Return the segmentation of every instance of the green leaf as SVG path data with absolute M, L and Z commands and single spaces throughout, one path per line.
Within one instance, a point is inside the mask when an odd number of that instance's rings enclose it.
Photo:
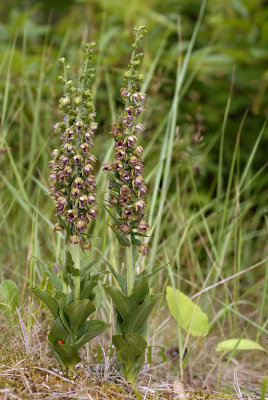
M 67 251 L 66 254 L 66 263 L 65 263 L 67 271 L 73 276 L 80 276 L 80 270 L 75 268 L 74 267 L 74 263 L 71 255 L 69 251 Z
M 143 336 L 140 335 L 135 333 L 127 333 L 129 334 L 121 335 L 113 335 L 112 340 L 113 343 L 118 350 L 126 346 L 135 346 L 143 350 L 145 350 L 147 346 L 147 343 Z
M 101 259 L 97 259 L 95 260 L 94 260 L 87 265 L 81 269 L 81 276 L 82 276 L 91 268 Z
M 59 340 L 63 340 L 65 342 L 68 336 L 68 333 L 63 324 L 60 318 L 58 317 L 55 321 L 48 335 L 48 340 L 50 344 L 57 344 Z
M 70 326 L 73 333 L 76 336 L 79 330 L 86 320 L 95 310 L 95 306 L 91 301 L 87 299 L 82 299 L 84 300 L 76 300 L 72 302 L 69 306 L 65 308 L 64 312 L 67 317 L 69 321 Z
M 51 281 L 52 285 L 53 284 L 57 291 L 61 291 L 62 289 L 62 283 L 55 272 L 55 271 L 50 268 L 46 265 L 42 263 L 42 267 L 44 271 L 49 277 Z
M 135 237 L 136 233 L 134 234 L 132 230 L 131 235 L 131 241 L 133 245 L 139 246 L 141 245 L 141 241 Z
M 151 295 L 151 296 L 144 300 L 142 304 L 129 315 L 122 324 L 122 328 L 123 332 L 128 333 L 139 333 L 143 328 L 152 310 L 160 296 L 161 295 Z
M 131 240 L 133 245 L 140 246 L 141 245 L 141 241 L 137 239 L 136 239 L 134 235 L 131 235 Z
M 77 351 L 73 346 L 64 344 L 60 344 L 62 345 L 50 345 L 50 346 L 59 362 L 63 367 L 64 368 L 71 369 L 77 364 L 81 361 L 81 359 Z
M 47 274 L 50 279 L 50 281 L 52 284 L 56 289 L 56 290 L 61 291 L 62 289 L 62 283 L 53 269 L 48 267 L 45 263 L 34 256 L 32 256 L 41 266 L 42 267 L 45 274 Z
M 1 305 L 2 305 L 8 308 L 10 312 L 11 310 L 13 313 L 18 305 L 18 303 L 19 295 L 17 285 L 11 280 L 6 279 L 8 280 L 3 280 L 0 285 L 0 299 Z
M 141 335 L 137 334 L 127 334 L 125 335 L 114 335 L 112 339 L 113 344 L 118 349 L 117 358 L 121 361 L 122 365 L 122 371 L 126 379 L 130 382 L 135 383 L 136 377 L 138 373 L 143 365 L 145 360 L 145 350 L 147 346 L 147 342 Z
M 68 304 L 68 298 L 67 300 L 68 295 L 67 294 L 60 291 L 58 291 L 55 295 L 55 300 L 56 300 L 59 307 L 60 308 L 65 308 Z
M 94 281 L 98 280 L 102 275 L 110 274 L 110 271 L 102 271 L 91 275 L 91 280 Z
M 135 308 L 135 304 L 131 298 L 121 293 L 120 289 L 111 286 L 107 287 L 106 285 L 105 290 L 111 297 L 114 303 L 117 310 L 123 319 L 127 318 L 130 314 Z
M 106 173 L 109 177 L 110 178 L 116 182 L 120 182 L 119 181 L 115 174 L 112 173 L 108 171 L 105 171 Z
M 92 320 L 90 321 L 86 321 L 85 328 L 85 332 L 77 339 L 73 345 L 78 349 L 82 346 L 101 333 L 109 326 L 108 324 L 102 321 L 96 320 Z
M 68 268 L 73 266 L 74 264 L 71 253 L 68 250 L 66 253 L 66 257 L 65 264 L 67 268 L 68 270 Z
M 111 225 L 109 225 L 115 234 L 119 242 L 122 247 L 128 247 L 130 246 L 130 242 L 126 236 L 126 234 L 122 233 L 122 232 L 115 228 Z
M 36 288 L 30 288 L 30 290 L 44 302 L 51 312 L 54 319 L 57 319 L 59 312 L 59 308 L 55 299 L 49 295 L 43 290 Z
M 145 270 L 138 275 L 134 282 L 134 284 L 143 277 L 150 277 L 157 273 L 164 268 L 170 264 L 168 263 L 164 265 L 154 269 L 152 272 L 148 272 Z
M 127 295 L 127 283 L 125 279 L 120 275 L 108 261 L 104 259 L 105 262 L 108 266 L 112 273 L 116 279 L 119 285 L 122 289 L 125 295 L 126 293 Z
M 75 333 L 73 332 L 71 328 L 68 320 L 65 314 L 63 309 L 61 308 L 59 308 L 59 316 L 63 325 L 65 328 L 69 333 L 72 337 L 75 337 Z
M 64 271 L 64 277 L 63 277 L 66 282 L 70 287 L 72 291 L 73 293 L 74 291 L 74 287 L 75 287 L 73 278 L 72 278 L 71 274 L 70 274 L 66 271 Z
M 96 287 L 97 283 L 98 282 L 91 281 L 90 282 L 86 282 L 83 286 L 79 297 L 80 300 L 87 299 L 91 300 L 92 301 L 94 297 L 93 290 Z
M 133 288 L 132 290 L 131 297 L 137 306 L 142 302 L 149 293 L 149 288 L 147 279 L 144 277 L 143 277 L 135 283 Z
M 69 273 L 73 276 L 80 276 L 80 270 L 76 268 L 73 267 L 69 267 Z
M 173 316 L 185 330 L 191 334 L 193 336 L 206 336 L 209 331 L 209 326 L 208 319 L 207 315 L 203 312 L 199 306 L 197 305 L 184 294 L 178 290 L 168 285 L 166 294 L 167 302 L 170 310 Z
M 104 207 L 108 213 L 111 217 L 112 219 L 118 227 L 119 227 L 121 223 L 120 220 L 116 219 L 109 209 L 106 207 Z M 112 226 L 111 228 L 113 229 Z
M 263 347 L 254 341 L 247 339 L 228 339 L 230 340 L 223 341 L 219 343 L 216 349 L 216 351 L 231 351 L 236 349 L 237 350 L 257 350 L 266 351 Z

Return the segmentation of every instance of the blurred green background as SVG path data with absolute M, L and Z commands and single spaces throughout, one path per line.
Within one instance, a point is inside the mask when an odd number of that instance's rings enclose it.
M 81 55 L 81 50 L 86 42 L 93 40 L 97 43 L 96 62 L 97 76 L 94 88 L 99 127 L 96 142 L 96 150 L 102 163 L 111 140 L 109 136 L 110 124 L 120 105 L 119 92 L 129 57 L 129 48 L 134 27 L 143 24 L 148 26 L 148 34 L 145 38 L 143 72 L 148 81 L 145 120 L 146 132 L 142 140 L 144 147 L 150 143 L 150 150 L 146 155 L 146 175 L 150 177 L 151 191 L 154 184 L 155 170 L 163 144 L 164 132 L 159 129 L 170 111 L 175 87 L 179 47 L 183 60 L 196 24 L 201 2 L 196 0 L 78 0 L 12 1 L 2 0 L 0 7 L 0 106 L 1 110 L 0 163 L 2 172 L 1 193 L 1 262 L 10 274 L 24 276 L 25 260 L 31 244 L 29 237 L 33 229 L 34 213 L 39 213 L 39 242 L 35 246 L 53 251 L 48 240 L 54 241 L 48 221 L 55 221 L 52 199 L 44 195 L 48 182 L 48 163 L 50 150 L 59 143 L 51 128 L 61 116 L 56 107 L 62 90 L 57 78 L 61 71 L 56 59 L 65 55 L 75 78 Z M 243 115 L 247 113 L 235 164 L 235 172 L 238 177 L 248 161 L 255 142 L 267 115 L 268 105 L 267 85 L 268 81 L 268 27 L 267 22 L 268 12 L 267 1 L 249 0 L 208 0 L 205 12 L 189 62 L 180 96 L 175 139 L 173 147 L 168 194 L 175 214 L 177 198 L 181 195 L 183 211 L 187 217 L 199 206 L 203 206 L 216 199 L 220 139 L 225 110 L 233 77 L 234 84 L 225 133 L 222 169 L 223 194 L 227 186 L 236 138 Z M 241 201 L 249 198 L 243 216 L 247 224 L 255 214 L 254 222 L 250 229 L 254 234 L 244 240 L 251 241 L 248 250 L 254 261 L 262 253 L 267 229 L 265 224 L 266 206 L 268 200 L 266 174 L 267 158 L 265 149 L 268 145 L 268 134 L 265 130 L 261 144 L 248 171 L 248 178 L 256 176 L 241 196 Z M 189 172 L 189 164 L 193 172 L 198 195 L 198 200 L 193 189 Z M 168 226 L 163 224 L 159 241 L 169 237 Z M 163 215 L 174 223 L 168 203 Z M 204 269 L 208 268 L 204 251 L 200 248 L 200 260 L 204 262 Z M 211 230 L 217 232 L 217 226 L 212 222 Z M 181 182 L 180 192 L 177 185 L 178 178 Z M 233 247 L 228 254 L 233 256 Z M 178 229 L 170 224 L 170 229 Z M 213 212 L 213 207 L 206 212 Z
M 77 64 L 81 44 L 88 40 L 96 40 L 98 47 L 97 65 L 99 66 L 96 99 L 99 110 L 99 118 L 107 117 L 102 123 L 105 127 L 99 134 L 105 133 L 110 122 L 110 112 L 106 94 L 105 74 L 109 73 L 116 94 L 122 83 L 122 74 L 128 59 L 128 51 L 133 27 L 143 24 L 147 25 L 149 33 L 145 43 L 145 55 L 144 72 L 148 71 L 160 47 L 164 47 L 149 90 L 147 129 L 148 134 L 159 126 L 170 104 L 174 89 L 176 70 L 178 38 L 178 21 L 181 25 L 182 50 L 186 50 L 196 22 L 201 2 L 196 0 L 132 0 L 128 2 L 124 0 L 82 0 L 10 1 L 2 0 L 0 8 L 1 22 L 0 26 L 1 86 L 2 103 L 8 65 L 6 52 L 12 42 L 16 40 L 11 71 L 11 89 L 15 90 L 24 83 L 25 73 L 33 88 L 37 87 L 40 72 L 42 56 L 44 51 L 43 77 L 44 83 L 40 101 L 45 102 L 58 96 L 59 83 L 54 79 L 57 57 L 64 54 L 71 64 Z M 268 28 L 267 24 L 268 12 L 267 1 L 249 0 L 208 0 L 204 17 L 191 58 L 188 70 L 189 85 L 180 106 L 178 121 L 181 136 L 193 121 L 193 125 L 200 124 L 206 144 L 213 138 L 215 146 L 210 155 L 210 162 L 205 166 L 213 173 L 214 167 L 213 160 L 217 159 L 217 141 L 230 86 L 233 68 L 235 71 L 235 82 L 226 138 L 225 165 L 227 169 L 233 149 L 235 136 L 243 114 L 249 110 L 244 131 L 241 138 L 241 159 L 245 161 L 267 113 L 268 101 L 267 87 L 268 77 L 267 60 Z M 259 152 L 256 166 L 260 167 L 266 160 L 265 152 Z M 31 108 L 25 103 L 26 118 L 31 119 Z

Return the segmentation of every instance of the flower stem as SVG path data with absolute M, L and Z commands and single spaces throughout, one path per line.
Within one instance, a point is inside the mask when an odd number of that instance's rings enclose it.
M 81 246 L 77 245 L 75 247 L 75 268 L 79 270 L 80 270 L 80 247 Z M 80 294 L 80 276 L 75 276 L 75 299 L 78 299 Z
M 130 246 L 126 247 L 126 255 L 127 273 L 127 293 L 129 297 L 131 293 L 133 286 L 133 260 L 132 245 L 131 238 L 130 240 Z

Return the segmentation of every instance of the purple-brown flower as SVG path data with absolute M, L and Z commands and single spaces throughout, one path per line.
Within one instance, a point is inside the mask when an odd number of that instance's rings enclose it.
M 49 189 L 51 195 L 56 201 L 56 215 L 60 216 L 59 223 L 55 225 L 55 230 L 63 230 L 61 221 L 65 221 L 67 226 L 68 244 L 80 244 L 83 249 L 90 249 L 90 242 L 87 238 L 87 231 L 90 220 L 96 219 L 97 215 L 96 202 L 96 185 L 93 165 L 96 161 L 96 156 L 90 151 L 94 145 L 94 133 L 97 128 L 97 124 L 94 120 L 96 114 L 90 89 L 90 85 L 93 77 L 92 69 L 88 69 L 87 65 L 90 61 L 92 56 L 92 45 L 87 45 L 85 49 L 85 56 L 84 71 L 81 75 L 79 86 L 75 91 L 71 81 L 66 78 L 60 77 L 64 84 L 65 90 L 64 96 L 60 100 L 59 108 L 64 112 L 63 121 L 54 125 L 55 131 L 61 138 L 63 144 L 51 152 L 52 160 L 49 162 L 51 183 Z M 65 58 L 60 60 L 65 65 Z
M 147 192 L 147 186 L 143 176 L 144 164 L 141 158 L 144 149 L 138 143 L 137 135 L 143 132 L 144 128 L 138 117 L 144 112 L 144 105 L 145 95 L 138 90 L 139 75 L 135 72 L 139 64 L 131 61 L 130 65 L 130 69 L 125 75 L 125 86 L 120 90 L 121 98 L 124 104 L 124 108 L 119 116 L 112 125 L 111 133 L 114 138 L 114 148 L 115 152 L 113 162 L 109 163 L 104 163 L 103 169 L 109 172 L 109 187 L 110 191 L 109 204 L 110 207 L 115 207 L 119 220 L 123 222 L 118 228 L 122 233 L 135 235 L 137 232 L 142 235 L 145 235 L 149 227 L 144 218 L 143 214 L 146 204 L 143 198 Z M 143 56 L 139 54 L 137 60 Z M 140 240 L 136 237 L 136 243 Z M 143 253 L 147 250 L 144 248 Z

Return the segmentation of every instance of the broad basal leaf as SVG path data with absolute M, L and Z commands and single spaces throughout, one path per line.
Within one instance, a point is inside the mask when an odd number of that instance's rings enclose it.
M 127 334 L 125 335 L 114 335 L 112 339 L 113 343 L 118 350 L 117 357 L 121 361 L 122 367 L 122 371 L 124 375 L 129 382 L 135 383 L 136 377 L 138 373 L 143 365 L 145 360 L 145 350 L 147 346 L 147 342 L 141 335 L 137 334 Z
M 55 321 L 49 333 L 48 338 L 49 343 L 55 345 L 61 340 L 65 343 L 68 336 L 68 333 L 63 324 L 60 318 L 58 317 Z
M 95 311 L 95 306 L 91 301 L 87 299 L 82 299 L 84 300 L 76 300 L 72 302 L 69 306 L 65 308 L 64 312 L 67 317 L 72 331 L 74 335 L 77 335 L 78 331 L 85 322 L 88 317 Z
M 50 345 L 56 357 L 60 363 L 64 368 L 71 369 L 77 364 L 81 361 L 81 359 L 77 351 L 74 347 L 70 345 L 61 344 L 59 345 Z
M 203 312 L 199 306 L 197 305 L 184 294 L 178 290 L 170 286 L 168 286 L 166 290 L 166 296 L 168 305 L 171 312 L 174 317 L 184 329 L 188 332 L 193 336 L 206 336 L 209 331 L 209 326 L 208 319 L 207 315 Z
M 128 333 L 130 334 L 120 335 L 113 335 L 112 341 L 115 347 L 119 350 L 124 347 L 127 346 L 135 346 L 143 350 L 145 350 L 147 346 L 147 343 L 143 336 L 140 335 L 135 333 Z
M 73 344 L 76 349 L 78 349 L 82 346 L 101 333 L 108 327 L 108 324 L 102 321 L 96 320 L 90 320 L 92 321 L 87 321 L 85 325 L 85 331 Z

